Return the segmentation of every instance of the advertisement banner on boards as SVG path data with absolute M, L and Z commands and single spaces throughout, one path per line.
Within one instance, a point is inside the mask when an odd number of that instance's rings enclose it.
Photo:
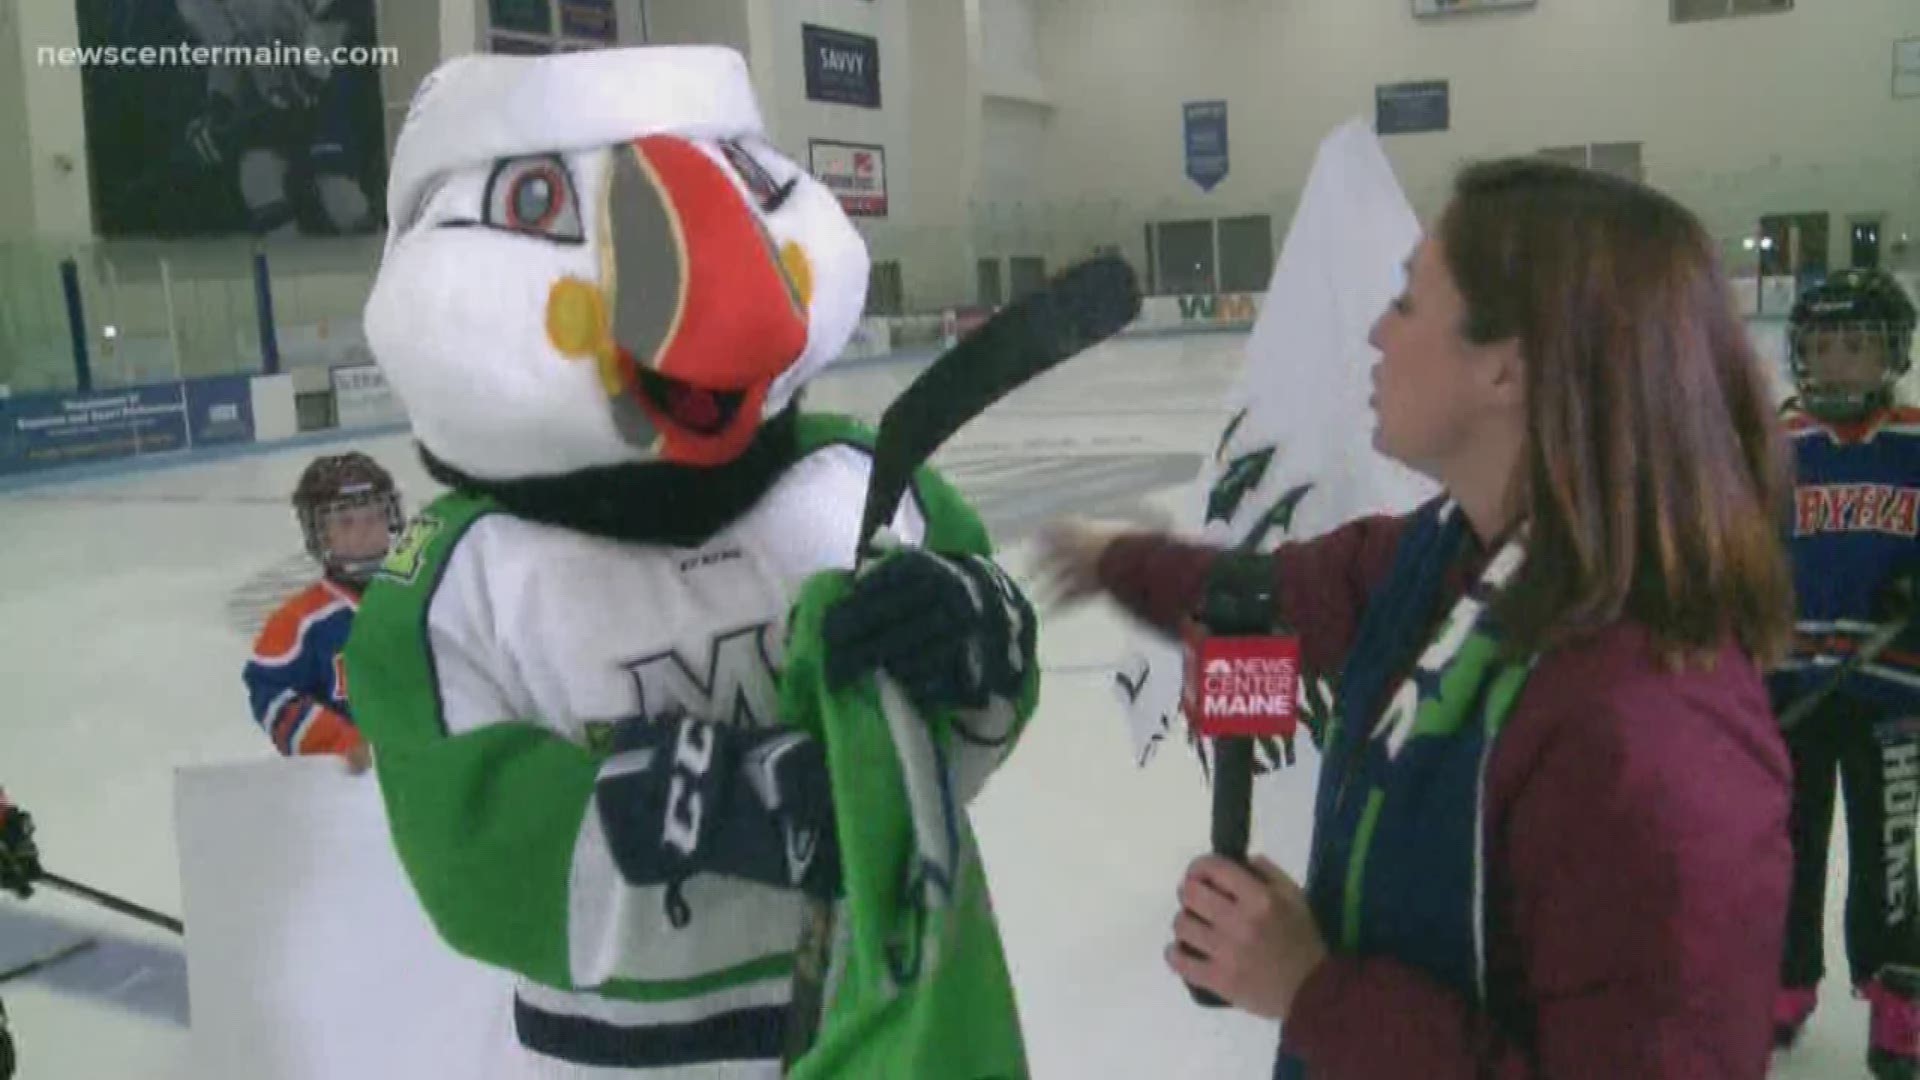
M 373 364 L 331 369 L 330 376 L 335 402 L 337 425 L 342 428 L 370 427 L 405 422 L 406 416 L 400 401 L 390 388 L 381 369 Z
M 49 394 L 12 397 L 0 403 L 0 474 L 29 471 L 187 448 L 186 398 L 181 383 L 78 394 Z
M 235 375 L 192 380 L 185 385 L 189 429 L 194 447 L 251 442 L 255 437 L 252 398 L 252 376 Z

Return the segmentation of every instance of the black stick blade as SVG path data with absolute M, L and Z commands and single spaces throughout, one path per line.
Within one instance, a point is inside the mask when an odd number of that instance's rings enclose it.
M 1102 256 L 1076 266 L 1050 281 L 1043 289 L 1009 305 L 936 360 L 885 410 L 878 430 L 860 537 L 861 551 L 895 511 L 915 471 L 959 428 L 1025 382 L 1119 332 L 1137 317 L 1142 303 L 1138 282 L 1132 268 L 1118 256 Z

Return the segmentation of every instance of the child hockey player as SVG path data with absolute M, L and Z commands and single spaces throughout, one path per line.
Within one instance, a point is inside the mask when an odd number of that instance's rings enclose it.
M 4 791 L 0 789 L 0 892 L 10 892 L 25 900 L 32 895 L 33 883 L 41 874 L 30 815 L 9 803 Z M 0 1003 L 0 1080 L 10 1080 L 16 1068 L 15 1051 L 4 1007 Z
M 1791 823 L 1795 870 L 1775 1028 L 1777 1043 L 1790 1046 L 1813 1011 L 1822 970 L 1823 911 L 1836 770 L 1843 781 L 1849 841 L 1846 941 L 1852 985 L 1870 1006 L 1869 1065 L 1880 1080 L 1920 1075 L 1920 914 L 1915 891 L 1915 806 L 1920 793 L 1920 651 L 1905 633 L 1877 656 L 1847 660 L 1888 620 L 1910 617 L 1910 579 L 1920 564 L 1920 410 L 1896 406 L 1892 388 L 1908 367 L 1916 310 L 1897 282 L 1882 271 L 1845 271 L 1803 294 L 1790 316 L 1791 365 L 1798 396 L 1786 406 L 1798 476 L 1790 531 L 1799 617 L 1794 653 L 1768 680 L 1777 713 L 1831 689 L 1787 734 L 1797 776 Z
M 389 550 L 403 523 L 401 504 L 391 476 L 369 456 L 358 452 L 316 458 L 302 473 L 292 499 L 308 552 L 322 568 L 322 577 L 285 602 L 261 629 L 243 673 L 255 719 L 282 754 L 340 754 L 359 772 L 369 764 L 369 752 L 352 721 L 341 657 L 364 587 Z

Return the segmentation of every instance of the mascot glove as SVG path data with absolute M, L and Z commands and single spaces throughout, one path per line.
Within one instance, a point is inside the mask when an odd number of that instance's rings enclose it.
M 850 592 L 825 614 L 824 627 L 827 683 L 836 690 L 878 669 L 893 677 L 923 715 L 946 709 L 985 709 L 991 697 L 1016 698 L 1034 661 L 1037 628 L 1033 609 L 1013 580 L 990 559 L 978 555 L 946 556 L 919 549 L 903 549 L 887 555 L 858 576 Z

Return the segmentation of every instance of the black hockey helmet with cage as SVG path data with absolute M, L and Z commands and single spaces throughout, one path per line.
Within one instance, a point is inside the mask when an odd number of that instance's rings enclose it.
M 1789 352 L 1791 373 L 1802 405 L 1812 414 L 1833 420 L 1853 420 L 1891 404 L 1894 384 L 1908 371 L 1916 317 L 1915 307 L 1896 278 L 1882 270 L 1848 270 L 1838 272 L 1799 296 L 1789 318 Z M 1884 344 L 1886 361 L 1881 384 L 1869 392 L 1823 385 L 1809 363 L 1809 346 L 1816 334 L 1836 331 L 1854 332 Z
M 357 451 L 317 457 L 303 470 L 291 500 L 301 526 L 307 551 L 331 577 L 353 586 L 364 586 L 378 566 L 382 558 L 349 560 L 336 557 L 328 548 L 324 525 L 327 514 L 360 506 L 377 506 L 385 513 L 390 546 L 404 526 L 404 516 L 396 486 L 390 474 L 368 455 Z

